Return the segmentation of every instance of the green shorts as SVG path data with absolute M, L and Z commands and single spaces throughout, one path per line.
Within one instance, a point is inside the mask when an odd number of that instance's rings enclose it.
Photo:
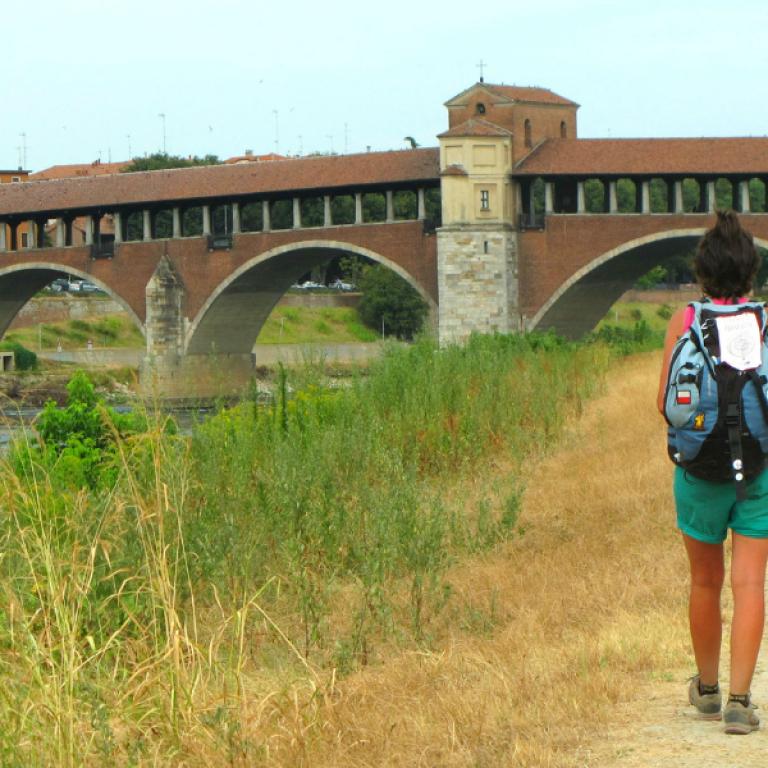
M 706 543 L 721 543 L 726 537 L 728 528 L 742 535 L 755 538 L 768 538 L 768 468 L 747 484 L 747 498 L 742 501 L 737 501 L 734 483 L 711 482 L 693 477 L 677 466 L 674 475 L 674 495 L 677 513 L 677 525 L 682 532 L 693 538 Z

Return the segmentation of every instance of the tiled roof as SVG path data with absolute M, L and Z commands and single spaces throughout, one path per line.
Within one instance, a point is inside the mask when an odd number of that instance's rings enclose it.
M 495 94 L 519 101 L 572 106 L 579 106 L 574 102 L 559 95 L 548 89 L 539 87 L 529 87 L 510 85 L 502 85 L 482 83 L 485 88 Z
M 468 174 L 466 170 L 460 165 L 453 164 L 448 166 L 441 172 L 441 176 L 467 176 Z
M 232 164 L 250 162 L 260 162 L 289 159 L 288 157 L 274 153 L 269 153 L 260 155 L 248 154 L 227 158 L 224 162 L 227 164 Z
M 449 107 L 456 107 L 465 106 L 473 94 L 478 90 L 484 90 L 499 103 L 522 102 L 551 105 L 578 107 L 577 103 L 563 97 L 546 88 L 521 86 L 478 82 L 461 92 L 445 103 Z
M 468 137 L 472 136 L 483 137 L 508 137 L 512 135 L 511 131 L 480 118 L 470 118 L 470 119 L 438 135 L 438 138 L 457 137 Z
M 99 161 L 95 161 L 91 163 L 56 165 L 44 170 L 30 174 L 29 181 L 35 181 L 105 175 L 118 173 L 124 168 L 131 164 L 129 161 L 106 163 Z
M 708 175 L 744 174 L 768 175 L 768 137 L 750 137 L 746 138 L 593 139 L 557 139 L 545 141 L 516 165 L 513 175 L 544 175 L 565 174 L 581 176 L 614 175 L 663 175 L 695 174 Z
M 207 166 L 26 183 L 22 185 L 2 185 L 0 192 L 0 215 L 15 213 L 54 213 L 58 211 L 84 211 L 91 208 L 108 209 L 120 205 L 140 206 L 145 203 L 167 203 L 263 194 L 284 194 L 371 186 L 419 182 L 436 182 L 439 178 L 439 151 L 436 147 L 420 149 L 365 153 L 353 155 L 311 157 L 270 162 Z

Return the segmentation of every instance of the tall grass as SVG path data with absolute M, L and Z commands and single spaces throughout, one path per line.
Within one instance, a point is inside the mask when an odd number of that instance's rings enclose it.
M 406 349 L 394 348 L 348 388 L 327 388 L 316 367 L 281 373 L 271 406 L 245 402 L 200 425 L 190 439 L 175 436 L 161 426 L 118 441 L 116 483 L 90 491 L 66 488 L 32 441 L 17 447 L 25 460 L 0 464 L 0 534 L 2 538 L 0 631 L 0 761 L 4 765 L 29 765 L 270 764 L 270 741 L 254 741 L 254 718 L 276 716 L 260 677 L 307 681 L 309 710 L 294 700 L 297 737 L 320 702 L 332 699 L 337 675 L 374 662 L 384 644 L 429 649 L 435 620 L 451 601 L 451 589 L 443 573 L 463 557 L 516 535 L 521 484 L 516 467 L 537 461 L 596 386 L 611 354 L 604 346 L 571 346 L 550 337 L 474 337 L 466 347 L 439 351 L 427 341 Z M 502 454 L 510 468 L 509 477 L 460 509 L 446 502 L 446 491 Z

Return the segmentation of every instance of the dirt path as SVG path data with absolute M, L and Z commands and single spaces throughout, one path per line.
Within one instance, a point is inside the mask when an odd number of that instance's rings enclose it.
M 703 768 L 727 768 L 761 766 L 768 764 L 768 744 L 764 730 L 768 711 L 759 711 L 762 723 L 760 732 L 745 737 L 729 736 L 724 733 L 721 723 L 703 721 L 696 718 L 694 709 L 686 704 L 686 671 L 682 670 L 667 682 L 659 682 L 638 690 L 637 695 L 617 710 L 617 717 L 604 734 L 604 743 L 596 748 L 589 764 L 606 768 Z M 765 668 L 765 660 L 768 655 L 768 643 L 764 642 L 752 690 L 755 701 L 765 707 L 768 700 L 768 674 Z M 727 665 L 722 678 L 727 679 Z
M 663 678 L 652 683 L 641 683 L 625 702 L 615 707 L 615 716 L 592 746 L 588 765 L 603 768 L 723 768 L 744 768 L 768 765 L 768 666 L 768 632 L 764 637 L 752 688 L 753 699 L 760 708 L 761 730 L 747 737 L 729 736 L 724 733 L 722 723 L 698 719 L 694 708 L 687 704 L 687 678 L 695 671 L 692 666 L 662 673 Z M 724 639 L 721 661 L 721 683 L 727 692 L 729 623 L 732 612 L 731 595 L 726 585 L 723 595 Z

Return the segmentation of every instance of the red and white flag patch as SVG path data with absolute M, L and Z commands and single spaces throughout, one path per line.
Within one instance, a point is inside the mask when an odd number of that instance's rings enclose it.
M 692 400 L 692 395 L 690 390 L 678 390 L 676 400 L 677 405 L 687 405 L 691 404 Z

